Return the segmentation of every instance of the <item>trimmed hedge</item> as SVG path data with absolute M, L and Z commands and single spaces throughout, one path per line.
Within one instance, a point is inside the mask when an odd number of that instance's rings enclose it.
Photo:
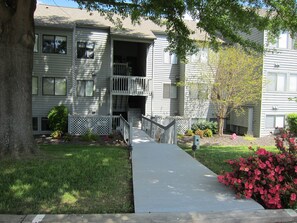
M 297 132 L 297 113 L 290 113 L 292 114 L 288 114 L 287 118 L 287 122 L 291 133 L 294 133 L 296 136 Z

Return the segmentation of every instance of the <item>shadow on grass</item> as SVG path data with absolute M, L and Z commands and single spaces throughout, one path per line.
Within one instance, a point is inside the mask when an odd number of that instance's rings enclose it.
M 201 146 L 195 153 L 195 155 L 196 159 L 211 170 L 217 174 L 223 174 L 221 173 L 232 171 L 231 167 L 225 162 L 231 159 L 238 159 L 242 157 L 247 157 L 252 155 L 254 153 L 247 147 L 249 146 L 211 146 L 205 147 L 207 146 Z M 191 147 L 183 145 L 178 145 L 184 150 L 191 155 L 193 155 L 193 150 L 192 152 Z M 276 148 L 272 146 L 268 147 L 264 147 L 268 150 L 273 152 L 277 152 Z M 253 148 L 256 149 L 256 147 Z
M 130 164 L 128 151 L 120 147 L 96 147 L 61 145 L 49 145 L 41 147 L 43 155 L 35 158 L 20 160 L 1 160 L 0 167 L 0 192 L 1 196 L 0 203 L 0 213 L 7 214 L 66 213 L 126 213 L 133 212 L 131 164 Z

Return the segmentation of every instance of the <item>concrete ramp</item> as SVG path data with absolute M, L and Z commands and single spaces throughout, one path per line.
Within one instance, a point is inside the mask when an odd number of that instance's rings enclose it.
M 132 154 L 133 176 L 134 197 L 135 213 L 177 212 L 208 212 L 235 211 L 233 210 L 248 211 L 261 210 L 264 208 L 253 200 L 236 199 L 234 192 L 230 189 L 219 183 L 215 174 L 193 158 L 176 145 L 168 144 L 162 144 L 156 143 L 151 139 L 141 130 L 134 129 L 133 148 Z

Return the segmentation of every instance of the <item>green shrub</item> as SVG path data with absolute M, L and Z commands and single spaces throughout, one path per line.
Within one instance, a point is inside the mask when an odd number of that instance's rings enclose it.
M 194 134 L 192 130 L 190 129 L 188 130 L 186 130 L 185 135 L 188 136 L 193 136 Z
M 199 137 L 202 138 L 204 137 L 204 130 L 197 129 L 195 132 L 195 135 L 201 136 Z
M 58 105 L 60 106 L 56 106 L 51 109 L 48 114 L 49 126 L 52 131 L 62 131 L 63 133 L 67 132 L 68 124 L 68 109 L 67 107 L 63 105 Z
M 215 122 L 204 120 L 200 120 L 198 121 L 194 124 L 192 125 L 192 129 L 194 132 L 199 129 L 202 130 L 210 129 L 214 135 L 215 134 L 216 134 L 218 130 L 218 126 L 217 122 Z
M 89 142 L 92 141 L 97 141 L 98 139 L 98 135 L 97 135 L 93 133 L 92 132 L 89 128 L 86 133 L 81 136 L 82 140 L 85 141 Z
M 295 134 L 296 136 L 297 132 L 297 113 L 290 113 L 292 114 L 288 114 L 287 118 L 287 122 L 291 133 Z
M 55 139 L 58 139 L 62 138 L 63 132 L 59 130 L 55 130 L 57 131 L 54 131 L 51 133 L 51 137 Z
M 213 135 L 212 130 L 208 129 L 206 129 L 205 131 L 204 129 L 204 133 L 203 136 L 206 137 L 212 137 Z

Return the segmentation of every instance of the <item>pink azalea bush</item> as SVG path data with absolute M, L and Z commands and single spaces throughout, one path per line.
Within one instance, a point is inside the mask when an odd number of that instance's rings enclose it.
M 262 148 L 258 148 L 253 155 L 247 158 L 241 158 L 238 160 L 229 160 L 228 162 L 234 170 L 218 176 L 218 181 L 234 189 L 239 197 L 252 198 L 261 204 L 266 208 L 272 209 L 287 208 L 297 208 L 297 143 L 295 138 L 286 131 L 282 131 L 281 135 L 275 138 L 276 145 L 280 152 L 276 153 L 269 152 Z

